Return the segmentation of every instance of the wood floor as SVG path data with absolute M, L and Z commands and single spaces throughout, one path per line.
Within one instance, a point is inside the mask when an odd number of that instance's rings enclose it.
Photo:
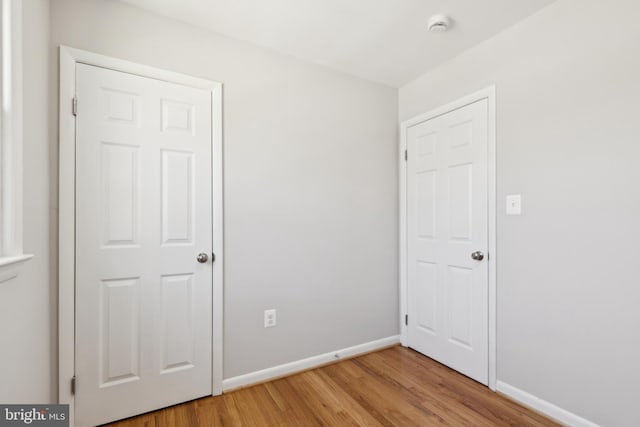
M 554 426 L 558 424 L 505 398 L 452 370 L 412 350 L 398 346 L 384 350 L 255 386 L 227 393 L 221 396 L 203 398 L 112 424 L 119 427 L 138 426 L 387 426 L 424 426 L 439 425 L 462 426 Z

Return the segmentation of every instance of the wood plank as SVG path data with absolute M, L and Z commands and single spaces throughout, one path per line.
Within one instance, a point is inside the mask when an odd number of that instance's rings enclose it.
M 191 426 L 368 426 L 374 427 L 389 426 L 522 426 L 526 427 L 559 426 L 557 423 L 498 394 L 492 392 L 486 387 L 410 349 L 397 346 L 287 377 L 226 393 L 221 396 L 203 398 L 111 424 L 118 427 L 144 426 L 155 427 Z

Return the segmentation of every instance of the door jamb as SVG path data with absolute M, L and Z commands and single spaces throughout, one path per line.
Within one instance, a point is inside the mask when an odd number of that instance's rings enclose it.
M 406 203 L 407 205 L 406 182 L 407 164 L 405 160 L 405 150 L 407 150 L 407 131 L 409 127 L 434 118 L 484 99 L 488 101 L 487 131 L 488 212 L 488 311 L 488 386 L 491 390 L 496 391 L 497 371 L 497 323 L 496 319 L 497 305 L 497 289 L 496 270 L 497 260 L 496 241 L 497 233 L 496 210 L 496 89 L 493 85 L 428 112 L 404 121 L 400 124 L 399 165 L 399 199 L 399 235 L 400 239 L 399 258 L 400 306 L 401 343 L 405 348 L 408 344 L 407 327 L 405 323 L 405 316 L 408 312 L 407 240 Z
M 223 144 L 222 117 L 222 83 L 202 79 L 60 45 L 59 55 L 60 65 L 59 108 L 59 233 L 58 346 L 58 383 L 59 403 L 69 404 L 71 426 L 74 422 L 75 402 L 71 381 L 75 374 L 75 186 L 75 117 L 72 110 L 76 84 L 76 64 L 81 63 L 206 90 L 212 94 L 212 188 L 213 194 L 212 243 L 215 259 L 213 266 L 212 301 L 212 395 L 222 394 L 223 356 L 223 268 L 224 263 L 223 242 Z

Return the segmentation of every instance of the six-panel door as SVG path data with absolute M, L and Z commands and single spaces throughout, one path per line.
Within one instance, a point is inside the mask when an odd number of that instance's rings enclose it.
M 435 359 L 484 384 L 488 383 L 488 266 L 486 257 L 482 260 L 472 259 L 472 253 L 478 251 L 486 254 L 488 249 L 487 103 L 485 99 L 410 127 L 407 131 L 408 162 L 407 167 L 407 231 L 408 315 L 408 342 L 409 346 Z
M 211 310 L 212 262 L 200 263 L 195 259 L 200 251 L 210 256 L 212 249 L 211 92 L 82 64 L 76 66 L 78 109 L 76 126 L 76 324 L 77 426 L 96 425 L 211 394 Z

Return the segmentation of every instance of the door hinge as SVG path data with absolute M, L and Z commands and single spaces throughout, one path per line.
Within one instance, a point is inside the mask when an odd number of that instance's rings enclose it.
M 409 326 L 408 325 L 408 314 L 406 314 L 405 317 L 405 325 Z
M 74 96 L 73 100 L 72 101 L 72 112 L 74 116 L 77 116 L 77 97 Z
M 76 389 L 77 381 L 76 376 L 73 376 L 71 380 L 71 394 L 75 395 L 76 391 Z
M 404 156 L 406 162 L 408 159 L 408 151 L 406 150 L 404 150 Z

